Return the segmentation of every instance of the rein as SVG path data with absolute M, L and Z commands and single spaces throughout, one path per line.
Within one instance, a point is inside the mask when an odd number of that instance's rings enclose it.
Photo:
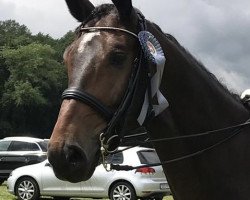
M 194 134 L 176 137 L 164 138 L 152 140 L 142 141 L 144 142 L 136 141 L 132 142 L 138 145 L 135 145 L 116 152 L 113 154 L 121 152 L 139 145 L 137 144 L 145 144 L 154 142 L 158 142 L 176 140 L 180 140 L 190 138 L 194 138 L 213 134 L 225 131 L 233 130 L 231 134 L 231 135 L 212 145 L 208 147 L 189 154 L 183 156 L 168 160 L 157 163 L 148 164 L 136 166 L 122 165 L 118 165 L 112 164 L 110 165 L 110 169 L 108 169 L 108 171 L 114 170 L 121 171 L 128 171 L 140 168 L 147 167 L 161 166 L 161 165 L 174 163 L 180 161 L 200 155 L 208 151 L 213 149 L 218 146 L 228 141 L 234 137 L 235 136 L 241 133 L 242 129 L 250 125 L 250 119 L 249 119 L 244 123 L 242 123 L 237 125 L 219 129 L 205 132 L 197 134 Z M 137 134 L 133 135 L 129 136 L 131 137 L 136 137 L 139 135 Z M 106 169 L 107 171 L 107 166 L 106 165 Z

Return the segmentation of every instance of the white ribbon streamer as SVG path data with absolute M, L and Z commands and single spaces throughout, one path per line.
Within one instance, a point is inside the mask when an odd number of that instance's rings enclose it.
M 148 38 L 151 46 L 152 44 L 156 50 L 153 52 L 148 49 L 153 57 L 154 57 L 156 65 L 156 72 L 150 81 L 151 81 L 151 94 L 152 94 L 151 98 L 155 97 L 156 96 L 158 103 L 158 105 L 153 105 L 153 109 L 156 117 L 158 115 L 169 106 L 169 104 L 167 100 L 162 94 L 159 89 L 161 82 L 163 74 L 166 59 L 159 43 L 151 33 L 147 32 L 149 36 Z M 142 107 L 141 112 L 137 120 L 141 126 L 144 122 L 146 118 L 149 106 L 148 91 L 148 89 L 145 94 L 144 102 Z

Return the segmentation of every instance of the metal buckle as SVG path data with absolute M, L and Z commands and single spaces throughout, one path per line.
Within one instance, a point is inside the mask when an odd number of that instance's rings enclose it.
M 111 145 L 112 140 L 117 139 L 119 139 L 119 136 L 118 135 L 114 135 L 109 138 L 106 143 L 106 145 L 104 141 L 105 141 L 105 137 L 104 133 L 101 133 L 100 136 L 101 149 L 102 163 L 106 171 L 110 171 L 112 170 L 109 165 L 107 161 L 107 155 L 115 153 L 118 149 L 119 145 L 117 145 L 117 147 L 115 149 L 111 150 L 109 149 L 110 143 Z
M 104 144 L 105 136 L 104 138 L 104 133 L 101 133 L 100 135 L 100 139 L 99 137 L 101 143 L 101 147 L 100 151 L 101 149 L 102 164 L 104 168 L 107 172 L 111 171 L 112 170 L 108 167 L 107 158 L 108 153 Z

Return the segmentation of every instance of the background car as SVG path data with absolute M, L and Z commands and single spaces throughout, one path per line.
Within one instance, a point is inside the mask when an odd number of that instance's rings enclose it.
M 6 180 L 11 172 L 13 170 L 19 167 L 32 164 L 38 163 L 44 161 L 47 157 L 47 150 L 48 140 L 38 139 L 39 138 L 23 137 L 8 137 L 1 140 L 0 141 L 0 184 Z
M 68 199 L 71 197 L 98 198 L 109 198 L 112 200 L 124 199 L 129 200 L 134 200 L 138 198 L 145 199 L 153 198 L 156 199 L 162 199 L 165 194 L 170 193 L 169 186 L 167 182 L 161 166 L 153 167 L 144 167 L 130 171 L 117 171 L 113 170 L 108 172 L 104 169 L 103 165 L 98 165 L 93 175 L 88 181 L 76 183 L 72 183 L 60 180 L 55 177 L 52 167 L 47 160 L 38 164 L 36 164 L 19 168 L 13 171 L 8 179 L 7 183 L 8 191 L 16 196 L 21 200 L 34 200 L 42 196 L 51 196 L 55 199 Z M 154 149 L 148 148 L 137 147 L 109 156 L 108 161 L 114 164 L 129 165 L 135 166 L 159 162 L 159 159 Z

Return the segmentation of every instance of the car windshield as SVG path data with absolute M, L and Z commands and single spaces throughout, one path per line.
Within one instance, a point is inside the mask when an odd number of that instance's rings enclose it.
M 158 156 L 154 150 L 142 150 L 137 152 L 139 159 L 142 165 L 143 164 L 147 164 L 160 163 L 159 157 Z
M 38 143 L 41 148 L 43 152 L 47 152 L 48 146 L 48 140 L 43 140 L 45 141 L 39 142 Z
M 32 142 L 16 141 L 12 141 L 10 147 L 9 146 L 8 151 L 38 151 L 40 150 L 37 144 Z
M 0 141 L 0 151 L 7 151 L 11 141 Z

